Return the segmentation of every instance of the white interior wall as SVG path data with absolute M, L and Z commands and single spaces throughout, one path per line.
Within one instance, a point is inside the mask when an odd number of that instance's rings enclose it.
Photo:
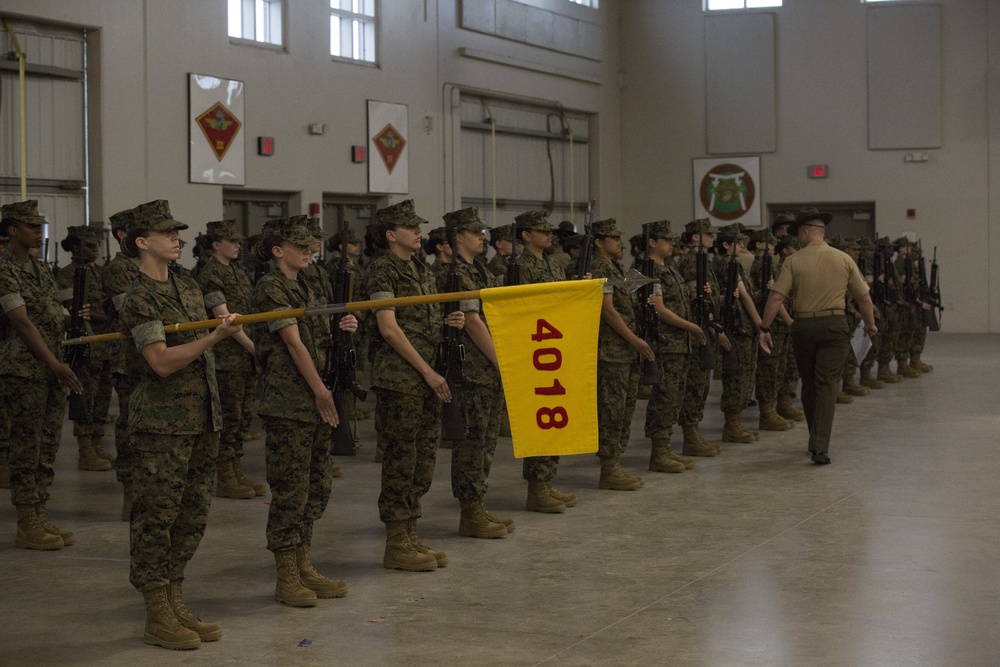
M 999 134 L 997 92 L 987 95 L 988 63 L 998 61 L 997 7 L 988 0 L 942 0 L 943 145 L 924 163 L 903 163 L 904 150 L 870 151 L 867 147 L 866 7 L 856 0 L 794 0 L 777 11 L 777 151 L 761 155 L 761 190 L 764 203 L 875 201 L 879 233 L 893 237 L 914 231 L 928 250 L 937 245 L 946 311 L 944 322 L 948 331 L 998 331 L 1000 291 L 990 266 L 998 242 L 990 237 L 991 220 L 997 219 L 997 205 L 990 206 L 991 194 L 1000 190 L 1000 170 L 988 168 L 998 161 L 988 139 Z M 623 194 L 629 218 L 652 219 L 665 214 L 682 224 L 693 217 L 691 158 L 705 156 L 704 16 L 697 1 L 636 0 L 623 4 L 621 29 L 623 36 L 622 66 L 626 87 L 622 99 Z M 806 166 L 819 163 L 830 166 L 828 179 L 806 179 Z M 908 208 L 917 209 L 914 221 L 905 219 Z

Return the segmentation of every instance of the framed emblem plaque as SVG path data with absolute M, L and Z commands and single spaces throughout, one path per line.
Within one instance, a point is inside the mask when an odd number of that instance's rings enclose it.
M 244 83 L 240 81 L 192 73 L 189 76 L 189 181 L 193 183 L 203 183 L 233 185 L 245 185 L 245 178 Z
M 761 226 L 760 158 L 756 156 L 746 157 L 700 158 L 693 160 L 694 209 L 696 218 L 709 217 L 718 227 L 738 222 L 754 229 Z

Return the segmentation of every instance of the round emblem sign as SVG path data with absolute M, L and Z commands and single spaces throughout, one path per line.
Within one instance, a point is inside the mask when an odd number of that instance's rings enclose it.
M 735 164 L 725 163 L 712 167 L 704 176 L 699 187 L 699 195 L 702 206 L 712 217 L 725 221 L 737 220 L 746 214 L 754 204 L 756 196 L 756 186 L 750 174 L 743 168 Z

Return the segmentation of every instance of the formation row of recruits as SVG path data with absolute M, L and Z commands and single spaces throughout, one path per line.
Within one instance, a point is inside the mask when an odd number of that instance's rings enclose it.
M 173 219 L 167 201 L 157 200 L 117 213 L 109 219 L 122 251 L 96 270 L 98 239 L 91 227 L 72 228 L 64 248 L 74 253 L 74 280 L 56 280 L 38 256 L 44 223 L 33 200 L 3 207 L 2 231 L 10 236 L 10 247 L 0 260 L 0 304 L 5 314 L 0 372 L 5 390 L 0 404 L 47 418 L 3 421 L 0 440 L 8 442 L 11 496 L 18 515 L 16 546 L 44 550 L 72 545 L 76 536 L 51 525 L 45 512 L 68 390 L 86 401 L 74 424 L 82 470 L 104 470 L 113 464 L 100 446 L 112 383 L 119 398 L 113 466 L 123 487 L 122 519 L 130 521 L 130 581 L 144 596 L 147 611 L 144 641 L 168 648 L 193 648 L 221 637 L 221 629 L 189 613 L 181 597 L 184 571 L 204 532 L 214 483 L 217 495 L 245 499 L 266 493 L 267 486 L 250 481 L 239 467 L 255 407 L 265 429 L 265 466 L 271 497 L 265 534 L 276 563 L 275 600 L 294 607 L 347 595 L 347 582 L 320 575 L 311 564 L 313 525 L 323 516 L 338 469 L 332 461 L 333 435 L 344 416 L 322 374 L 335 329 L 357 336 L 369 368 L 382 470 L 378 512 L 386 530 L 383 567 L 428 572 L 447 565 L 448 556 L 422 543 L 417 531 L 422 498 L 431 487 L 444 406 L 456 407 L 465 431 L 451 442 L 451 489 L 459 505 L 459 535 L 501 539 L 515 530 L 515 522 L 485 508 L 489 475 L 505 410 L 495 349 L 479 301 L 386 308 L 330 319 L 319 316 L 274 320 L 245 330 L 232 322 L 237 314 L 304 308 L 335 301 L 330 270 L 353 265 L 360 294 L 370 300 L 565 280 L 567 275 L 620 279 L 626 276 L 621 232 L 615 219 L 596 220 L 585 235 L 570 236 L 562 258 L 553 254 L 554 229 L 543 210 L 523 213 L 510 225 L 489 230 L 496 256 L 486 262 L 485 226 L 474 207 L 446 213 L 444 230 L 423 243 L 419 227 L 425 224 L 410 199 L 379 210 L 367 234 L 363 267 L 358 240 L 348 232 L 327 245 L 344 257 L 324 268 L 312 260 L 323 240 L 318 220 L 301 216 L 268 221 L 248 257 L 240 258 L 247 246 L 234 221 L 211 221 L 200 246 L 211 248 L 194 278 L 176 269 L 186 225 Z M 740 225 L 716 229 L 707 218 L 689 222 L 681 235 L 667 219 L 645 224 L 640 253 L 656 287 L 641 296 L 621 285 L 605 284 L 598 348 L 599 489 L 631 491 L 643 487 L 644 479 L 621 466 L 642 378 L 652 381 L 644 419 L 652 472 L 679 473 L 693 469 L 695 457 L 715 457 L 723 448 L 700 433 L 712 370 L 722 377 L 723 443 L 754 442 L 761 434 L 743 425 L 741 415 L 755 391 L 762 430 L 785 431 L 804 416 L 791 403 L 801 369 L 810 452 L 816 464 L 829 463 L 829 441 L 838 389 L 858 393 L 847 353 L 848 313 L 857 313 L 879 344 L 869 358 L 898 357 L 900 373 L 931 370 L 920 361 L 926 327 L 900 315 L 907 303 L 925 313 L 935 307 L 907 245 L 897 241 L 898 267 L 885 260 L 859 264 L 823 241 L 829 215 L 808 207 L 756 235 L 754 253 Z M 578 504 L 575 495 L 555 488 L 558 457 L 530 457 L 523 460 L 527 510 L 557 515 Z M 97 347 L 76 369 L 61 361 L 66 306 L 94 332 L 123 331 L 132 339 Z M 224 320 L 217 329 L 165 335 L 163 324 L 207 319 L 209 313 Z M 457 376 L 442 365 L 444 340 L 465 347 L 465 362 Z M 868 358 L 861 365 L 862 385 L 877 387 Z M 677 423 L 684 433 L 680 453 L 670 443 Z M 421 248 L 438 259 L 430 266 L 418 258 Z

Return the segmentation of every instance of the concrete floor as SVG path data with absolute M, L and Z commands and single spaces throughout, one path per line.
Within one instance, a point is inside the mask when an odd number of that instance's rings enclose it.
M 936 371 L 838 407 L 831 467 L 813 467 L 805 451 L 805 428 L 764 436 L 756 445 L 727 445 L 719 458 L 699 461 L 695 470 L 679 475 L 647 474 L 645 488 L 635 492 L 598 491 L 596 458 L 564 458 L 557 485 L 580 496 L 579 505 L 561 516 L 523 512 L 525 485 L 507 440 L 501 439 L 487 506 L 517 519 L 517 532 L 501 541 L 457 537 L 458 509 L 450 494 L 448 453 L 442 449 L 420 529 L 425 542 L 448 553 L 452 564 L 433 573 L 389 572 L 380 567 L 384 534 L 376 512 L 379 473 L 369 443 L 357 457 L 338 459 L 347 474 L 335 482 L 330 507 L 315 532 L 314 559 L 322 573 L 348 579 L 350 595 L 309 609 L 292 609 L 273 602 L 274 562 L 264 546 L 267 499 L 214 501 L 205 539 L 187 571 L 186 600 L 195 613 L 222 626 L 223 639 L 192 652 L 171 652 L 142 644 L 143 605 L 128 581 L 128 525 L 118 520 L 119 490 L 111 473 L 78 473 L 73 440 L 66 425 L 49 514 L 56 524 L 77 534 L 77 545 L 58 552 L 35 552 L 13 548 L 14 508 L 1 506 L 0 665 L 37 665 L 993 665 L 1000 664 L 1000 512 L 998 439 L 1000 435 L 1000 336 L 931 334 L 925 359 Z M 644 471 L 649 449 L 642 435 L 641 401 L 625 466 Z M 716 439 L 720 433 L 719 384 L 714 382 L 704 432 Z M 250 442 L 245 467 L 256 479 L 263 479 L 262 442 Z M 360 423 L 367 442 L 371 443 L 371 420 Z

